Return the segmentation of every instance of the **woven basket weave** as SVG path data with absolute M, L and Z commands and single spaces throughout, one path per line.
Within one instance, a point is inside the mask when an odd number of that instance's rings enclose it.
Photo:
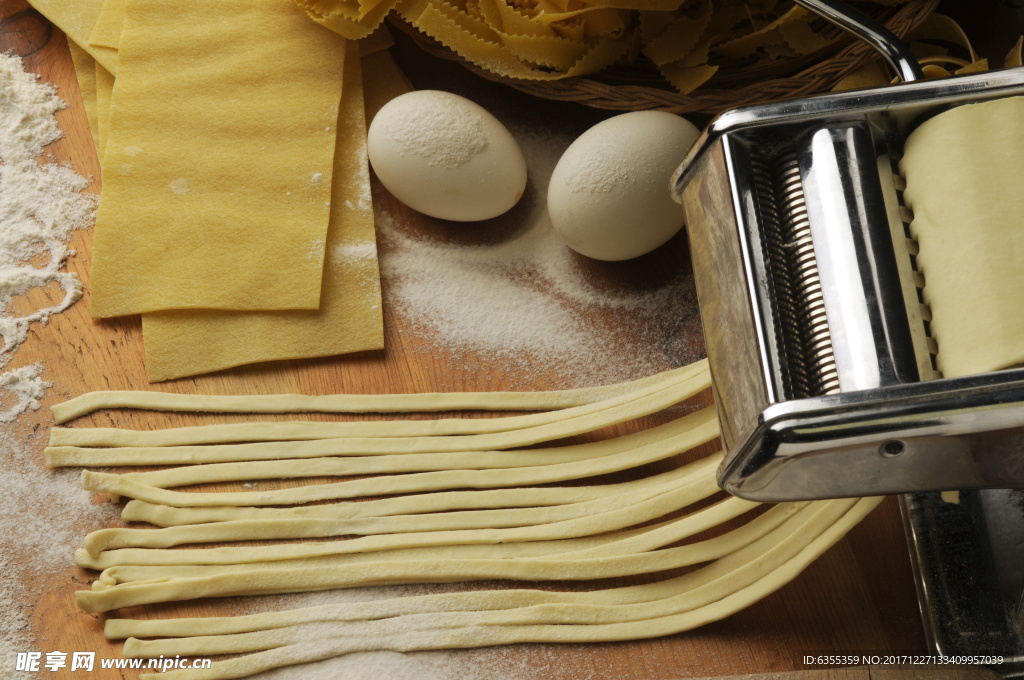
M 505 84 L 530 95 L 546 99 L 574 102 L 595 108 L 622 111 L 656 109 L 677 113 L 715 114 L 739 106 L 808 95 L 829 90 L 845 77 L 879 56 L 865 42 L 843 37 L 829 56 L 818 54 L 795 60 L 790 64 L 790 75 L 779 77 L 749 69 L 744 73 L 746 77 L 735 86 L 727 89 L 721 86 L 722 80 L 737 82 L 735 76 L 716 77 L 709 86 L 684 95 L 674 90 L 662 79 L 653 66 L 613 66 L 599 74 L 548 81 L 528 81 L 500 76 L 467 61 L 440 43 L 423 34 L 394 14 L 388 18 L 392 25 L 411 36 L 420 48 L 437 57 L 462 63 L 466 68 L 485 79 Z M 934 12 L 940 0 L 911 0 L 898 8 L 880 7 L 873 15 L 898 37 L 904 38 Z M 775 64 L 772 70 L 778 73 L 780 65 Z

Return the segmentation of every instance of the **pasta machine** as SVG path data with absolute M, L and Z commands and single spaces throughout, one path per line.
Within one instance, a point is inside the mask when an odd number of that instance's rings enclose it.
M 685 207 L 692 258 L 726 456 L 719 470 L 719 484 L 730 493 L 755 500 L 774 501 L 899 493 L 928 647 L 942 656 L 992 654 L 1004 659 L 995 669 L 1004 677 L 1024 677 L 1024 486 L 1024 367 L 952 379 L 940 376 L 915 261 L 916 244 L 910 239 L 897 164 L 906 138 L 923 120 L 952 106 L 1024 93 L 1024 67 L 924 82 L 915 59 L 890 33 L 841 4 L 830 0 L 797 0 L 877 47 L 905 82 L 899 85 L 751 106 L 730 111 L 713 120 L 672 178 L 672 193 Z M 942 489 L 960 490 L 958 502 L 945 502 Z
M 897 166 L 904 140 L 922 120 L 955 105 L 1024 93 L 1024 67 L 925 81 L 914 58 L 891 34 L 837 2 L 801 2 L 878 46 L 904 81 L 899 85 L 749 106 L 724 113 L 710 124 L 673 177 L 673 194 L 685 206 L 692 258 L 726 456 L 718 480 L 727 492 L 753 500 L 772 501 L 861 496 L 933 490 L 1024 487 L 1024 368 L 965 377 L 941 378 L 935 367 L 936 346 L 928 331 L 928 309 L 923 306 Z

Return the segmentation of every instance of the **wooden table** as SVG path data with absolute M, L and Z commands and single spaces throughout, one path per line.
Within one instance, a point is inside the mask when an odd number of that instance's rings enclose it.
M 616 678 L 620 680 L 660 679 L 793 670 L 803 652 L 848 653 L 924 652 L 925 646 L 896 499 L 890 499 L 792 583 L 736 616 L 689 633 L 649 641 L 587 645 L 534 645 L 451 654 L 433 677 L 551 679 Z M 88 317 L 91 232 L 76 232 L 72 245 L 78 252 L 67 265 L 85 281 L 87 297 L 43 327 L 35 325 L 10 368 L 41 360 L 45 362 L 45 378 L 54 384 L 43 406 L 95 389 L 153 389 L 189 393 L 298 393 L 439 391 L 558 388 L 567 382 L 553 370 L 530 374 L 511 369 L 494 357 L 418 351 L 417 331 L 386 308 L 386 350 L 345 357 L 265 364 L 152 386 L 145 379 L 140 325 L 137 317 L 94 324 Z M 48 149 L 59 159 L 70 162 L 80 174 L 93 176 L 99 189 L 99 168 L 64 36 L 18 0 L 1 0 L 0 48 L 23 56 L 26 69 L 57 85 L 69 108 L 57 115 L 66 137 Z M 72 592 L 88 585 L 94 574 L 72 567 L 30 578 L 25 586 L 30 602 L 35 651 L 96 651 L 100 657 L 119 656 L 119 644 L 108 644 L 101 634 L 103 616 L 83 614 L 74 607 Z M 580 131 L 605 115 L 574 107 L 538 102 L 468 76 L 455 66 L 405 54 L 397 52 L 416 86 L 441 86 L 473 96 L 543 126 L 555 120 Z M 132 412 L 104 412 L 91 417 L 84 424 L 150 428 L 212 422 L 209 418 Z M 39 455 L 31 464 L 43 467 L 42 450 L 52 419 L 47 408 L 27 413 L 12 425 L 0 425 L 0 436 L 32 442 Z M 681 237 L 639 266 L 657 274 L 686 266 L 686 243 Z M 244 605 L 231 601 L 203 601 L 161 610 L 192 614 L 237 610 Z M 136 677 L 128 671 L 65 672 L 40 677 L 67 678 Z M 375 200 L 413 223 L 419 218 L 398 206 L 375 184 Z M 16 560 L 29 561 L 33 555 L 19 554 Z

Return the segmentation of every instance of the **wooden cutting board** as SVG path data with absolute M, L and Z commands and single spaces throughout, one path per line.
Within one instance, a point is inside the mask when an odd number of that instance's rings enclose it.
M 534 645 L 451 653 L 419 675 L 425 678 L 504 678 L 558 680 L 613 677 L 618 680 L 671 679 L 769 671 L 784 674 L 746 677 L 790 677 L 802 653 L 924 653 L 924 643 L 896 501 L 889 500 L 793 583 L 734 617 L 689 633 L 654 640 L 598 645 Z M 68 264 L 86 283 L 86 299 L 32 332 L 11 367 L 44 360 L 47 379 L 54 384 L 44 406 L 93 389 L 152 389 L 189 393 L 297 393 L 444 391 L 559 388 L 566 380 L 555 371 L 527 374 L 484 355 L 422 350 L 416 329 L 386 309 L 386 350 L 346 357 L 258 365 L 151 387 L 146 381 L 139 319 L 132 318 L 96 323 L 87 318 L 91 232 L 77 232 L 71 245 L 78 251 Z M 71 163 L 80 174 L 94 177 L 99 190 L 99 168 L 64 35 L 19 0 L 0 0 L 0 48 L 23 56 L 26 69 L 57 85 L 69 108 L 57 116 L 66 137 L 48 149 L 57 159 Z M 73 592 L 86 586 L 95 575 L 71 566 L 30 578 L 24 585 L 30 601 L 34 651 L 96 651 L 99 657 L 119 657 L 119 644 L 106 642 L 102 635 L 103 616 L 80 613 L 73 604 Z M 476 79 L 454 66 L 411 53 L 406 46 L 396 53 L 415 85 L 467 93 L 539 126 L 558 125 L 578 133 L 605 115 L 571 105 L 541 102 Z M 83 424 L 147 429 L 209 422 L 204 416 L 188 417 L 153 413 L 113 412 L 94 415 Z M 0 425 L 0 436 L 35 442 L 40 468 L 46 431 L 53 424 L 47 408 L 27 413 L 13 425 Z M 639 265 L 642 277 L 661 277 L 687 265 L 685 240 L 681 238 Z M 166 608 L 139 608 L 129 613 L 139 617 L 153 614 L 206 615 L 239 610 L 245 604 L 230 600 L 212 600 Z M 411 223 L 421 220 L 423 230 L 432 228 L 428 222 L 400 207 L 376 184 L 374 200 Z M 134 671 L 69 672 L 43 673 L 44 678 L 134 678 Z M 800 678 L 891 678 L 874 669 L 825 671 Z M 684 341 L 702 347 L 699 333 Z M 21 553 L 14 558 L 30 563 L 34 556 Z

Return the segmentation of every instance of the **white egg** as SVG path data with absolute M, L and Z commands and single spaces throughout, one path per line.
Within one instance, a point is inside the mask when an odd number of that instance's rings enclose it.
M 616 261 L 637 257 L 657 248 L 677 233 L 684 223 L 683 208 L 671 198 L 670 178 L 698 136 L 697 128 L 681 117 L 664 112 L 642 111 L 619 115 L 595 125 L 573 142 L 560 159 L 552 174 L 548 191 L 548 210 L 553 227 L 572 249 L 594 259 Z
M 378 178 L 395 197 L 416 211 L 442 219 L 461 221 L 475 221 L 497 217 L 512 208 L 523 194 L 527 179 L 526 163 L 517 142 L 503 125 L 489 112 L 468 99 L 443 91 L 423 90 L 408 93 L 391 100 L 377 114 L 369 127 L 367 144 L 369 160 Z

